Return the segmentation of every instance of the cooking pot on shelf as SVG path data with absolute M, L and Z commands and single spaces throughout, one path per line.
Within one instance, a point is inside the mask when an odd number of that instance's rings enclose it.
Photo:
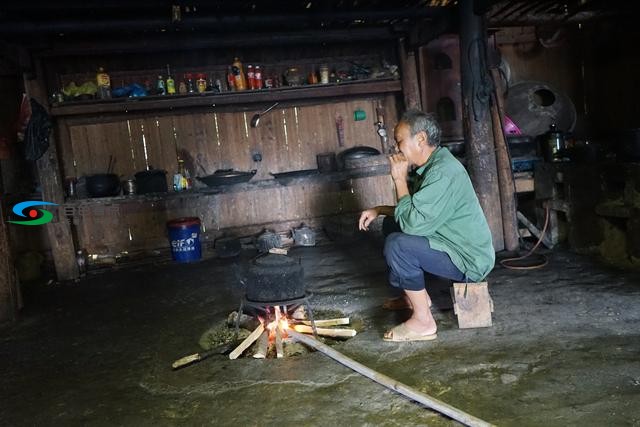
M 351 148 L 350 148 L 343 151 L 338 154 L 338 164 L 341 169 L 357 168 L 363 165 L 363 160 L 365 163 L 367 158 L 381 154 L 380 151 L 373 147 L 367 146 L 356 146 Z
M 115 196 L 120 193 L 120 180 L 118 174 L 108 173 L 100 174 L 91 175 L 86 177 L 86 187 L 88 194 L 92 197 L 104 197 Z
M 149 169 L 151 170 L 140 171 L 135 174 L 136 184 L 136 190 L 137 194 L 158 193 L 167 192 L 168 188 L 166 176 L 167 172 L 159 169 Z
M 250 180 L 254 177 L 257 171 L 253 170 L 248 172 L 238 171 L 231 169 L 226 169 L 222 170 L 216 170 L 213 174 L 202 177 L 197 177 L 198 180 L 210 187 L 213 187 L 221 185 L 228 185 L 248 182 Z

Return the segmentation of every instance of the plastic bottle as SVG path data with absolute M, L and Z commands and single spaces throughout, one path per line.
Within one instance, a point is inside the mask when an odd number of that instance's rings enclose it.
M 207 85 L 206 78 L 205 74 L 200 73 L 195 77 L 197 78 L 196 83 L 198 93 L 203 93 L 206 91 Z
M 98 95 L 100 99 L 111 99 L 111 92 L 110 77 L 106 72 L 103 67 L 100 67 L 96 75 L 96 80 L 98 88 Z
M 254 79 L 255 89 L 262 89 L 262 83 L 263 85 L 262 78 L 262 71 L 260 66 L 256 64 L 254 72 Z
M 173 177 L 173 181 L 174 191 L 178 192 L 187 189 L 185 184 L 186 178 L 184 175 L 184 160 L 180 159 L 178 161 L 178 171 Z
M 246 90 L 247 86 L 246 78 L 244 73 L 242 64 L 237 56 L 234 60 L 232 67 L 232 71 L 234 76 L 234 81 L 236 90 L 241 91 Z
M 235 78 L 232 71 L 232 67 L 230 65 L 228 68 L 227 76 L 227 80 L 228 90 L 231 91 L 235 91 Z
M 173 78 L 172 78 L 170 74 L 169 65 L 167 65 L 167 73 L 166 86 L 166 90 L 168 94 L 174 94 L 176 93 L 175 82 Z
M 165 95 L 166 93 L 166 88 L 164 80 L 162 75 L 159 75 L 156 84 L 156 91 L 158 95 Z
M 184 77 L 187 90 L 188 93 L 194 93 L 196 92 L 196 88 L 194 79 L 192 74 L 190 73 L 186 73 Z
M 255 89 L 254 69 L 252 65 L 247 65 L 247 72 L 248 86 L 251 90 Z

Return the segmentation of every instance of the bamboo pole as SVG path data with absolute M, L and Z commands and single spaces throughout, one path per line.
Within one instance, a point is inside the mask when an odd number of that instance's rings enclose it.
M 288 334 L 294 339 L 312 348 L 317 350 L 370 379 L 382 385 L 445 415 L 468 426 L 492 426 L 492 424 L 486 422 L 445 403 L 429 396 L 372 369 L 367 367 L 337 351 L 312 337 L 288 329 Z
M 357 331 L 353 329 L 342 329 L 320 328 L 316 328 L 317 334 L 319 335 L 331 337 L 352 337 L 356 335 Z M 295 325 L 294 328 L 296 332 L 305 333 L 312 334 L 314 329 L 310 326 L 304 325 Z

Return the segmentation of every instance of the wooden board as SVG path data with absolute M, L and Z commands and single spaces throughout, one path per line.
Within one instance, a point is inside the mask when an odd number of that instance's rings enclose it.
M 477 283 L 453 283 L 452 294 L 454 305 L 454 311 L 457 316 L 458 322 L 460 328 L 469 328 L 488 327 L 492 326 L 492 321 L 491 314 L 493 311 L 493 302 L 489 294 L 487 281 Z

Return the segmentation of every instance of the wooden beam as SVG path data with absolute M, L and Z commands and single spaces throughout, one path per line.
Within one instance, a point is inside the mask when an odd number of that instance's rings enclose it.
M 483 25 L 483 17 L 475 14 L 473 0 L 461 0 L 459 4 L 461 27 L 460 43 L 461 61 L 463 125 L 464 133 L 467 144 L 467 154 L 469 174 L 474 187 L 492 233 L 493 245 L 496 251 L 504 250 L 504 238 L 498 177 L 494 144 L 489 111 L 491 83 L 486 64 L 486 57 L 481 41 L 486 39 L 486 31 Z
M 285 87 L 267 90 L 238 92 L 228 92 L 216 94 L 157 96 L 68 103 L 62 103 L 51 108 L 51 114 L 55 116 L 64 116 L 110 114 L 128 114 L 132 112 L 172 111 L 180 109 L 197 108 L 205 108 L 214 111 L 218 106 L 231 105 L 249 105 L 248 110 L 257 108 L 255 104 L 316 99 L 325 99 L 391 93 L 401 91 L 400 81 L 380 79 L 381 80 L 358 81 L 347 83 L 320 85 L 312 85 L 301 87 Z
M 53 221 L 45 225 L 47 232 L 58 280 L 71 280 L 79 277 L 79 271 L 76 260 L 76 252 L 70 225 L 66 218 L 59 215 Z M 63 181 L 60 171 L 56 137 L 52 131 L 49 140 L 49 148 L 43 156 L 36 161 L 36 167 L 42 191 L 43 200 L 61 205 L 65 202 L 64 198 Z M 28 97 L 34 99 L 46 109 L 48 105 L 47 92 L 42 80 L 43 74 L 42 63 L 36 62 L 37 71 L 36 78 L 30 80 L 25 73 L 24 86 Z
M 402 78 L 402 89 L 404 97 L 405 109 L 423 109 L 420 100 L 420 91 L 417 72 L 415 52 L 406 50 L 404 39 L 399 39 L 398 44 L 398 53 L 400 61 L 401 74 Z
M 399 36 L 388 28 L 355 28 L 338 30 L 318 30 L 290 32 L 250 33 L 239 34 L 234 31 L 232 36 L 221 34 L 215 37 L 182 36 L 178 33 L 172 32 L 165 35 L 146 36 L 136 40 L 113 40 L 101 38 L 97 41 L 61 42 L 44 45 L 34 45 L 30 48 L 39 55 L 45 57 L 78 56 L 90 56 L 144 52 L 178 51 L 200 49 L 241 48 L 283 46 L 324 43 L 364 42 L 376 42 L 381 43 L 392 42 Z
M 504 111 L 501 88 L 499 87 L 501 80 L 497 69 L 493 68 L 491 71 L 492 80 L 496 89 L 493 95 L 493 102 L 491 106 L 492 125 L 496 151 L 496 158 L 498 173 L 498 177 L 502 218 L 503 224 L 504 243 L 506 251 L 514 251 L 519 249 L 518 227 L 516 215 L 516 189 L 512 172 L 511 160 L 503 128 Z
M 4 212 L 2 200 L 0 200 L 0 324 L 11 320 L 15 320 L 20 304 L 20 291 L 15 270 L 14 260 L 9 241 L 9 237 L 6 220 L 6 213 Z M 0 190 L 3 189 L 0 173 Z

